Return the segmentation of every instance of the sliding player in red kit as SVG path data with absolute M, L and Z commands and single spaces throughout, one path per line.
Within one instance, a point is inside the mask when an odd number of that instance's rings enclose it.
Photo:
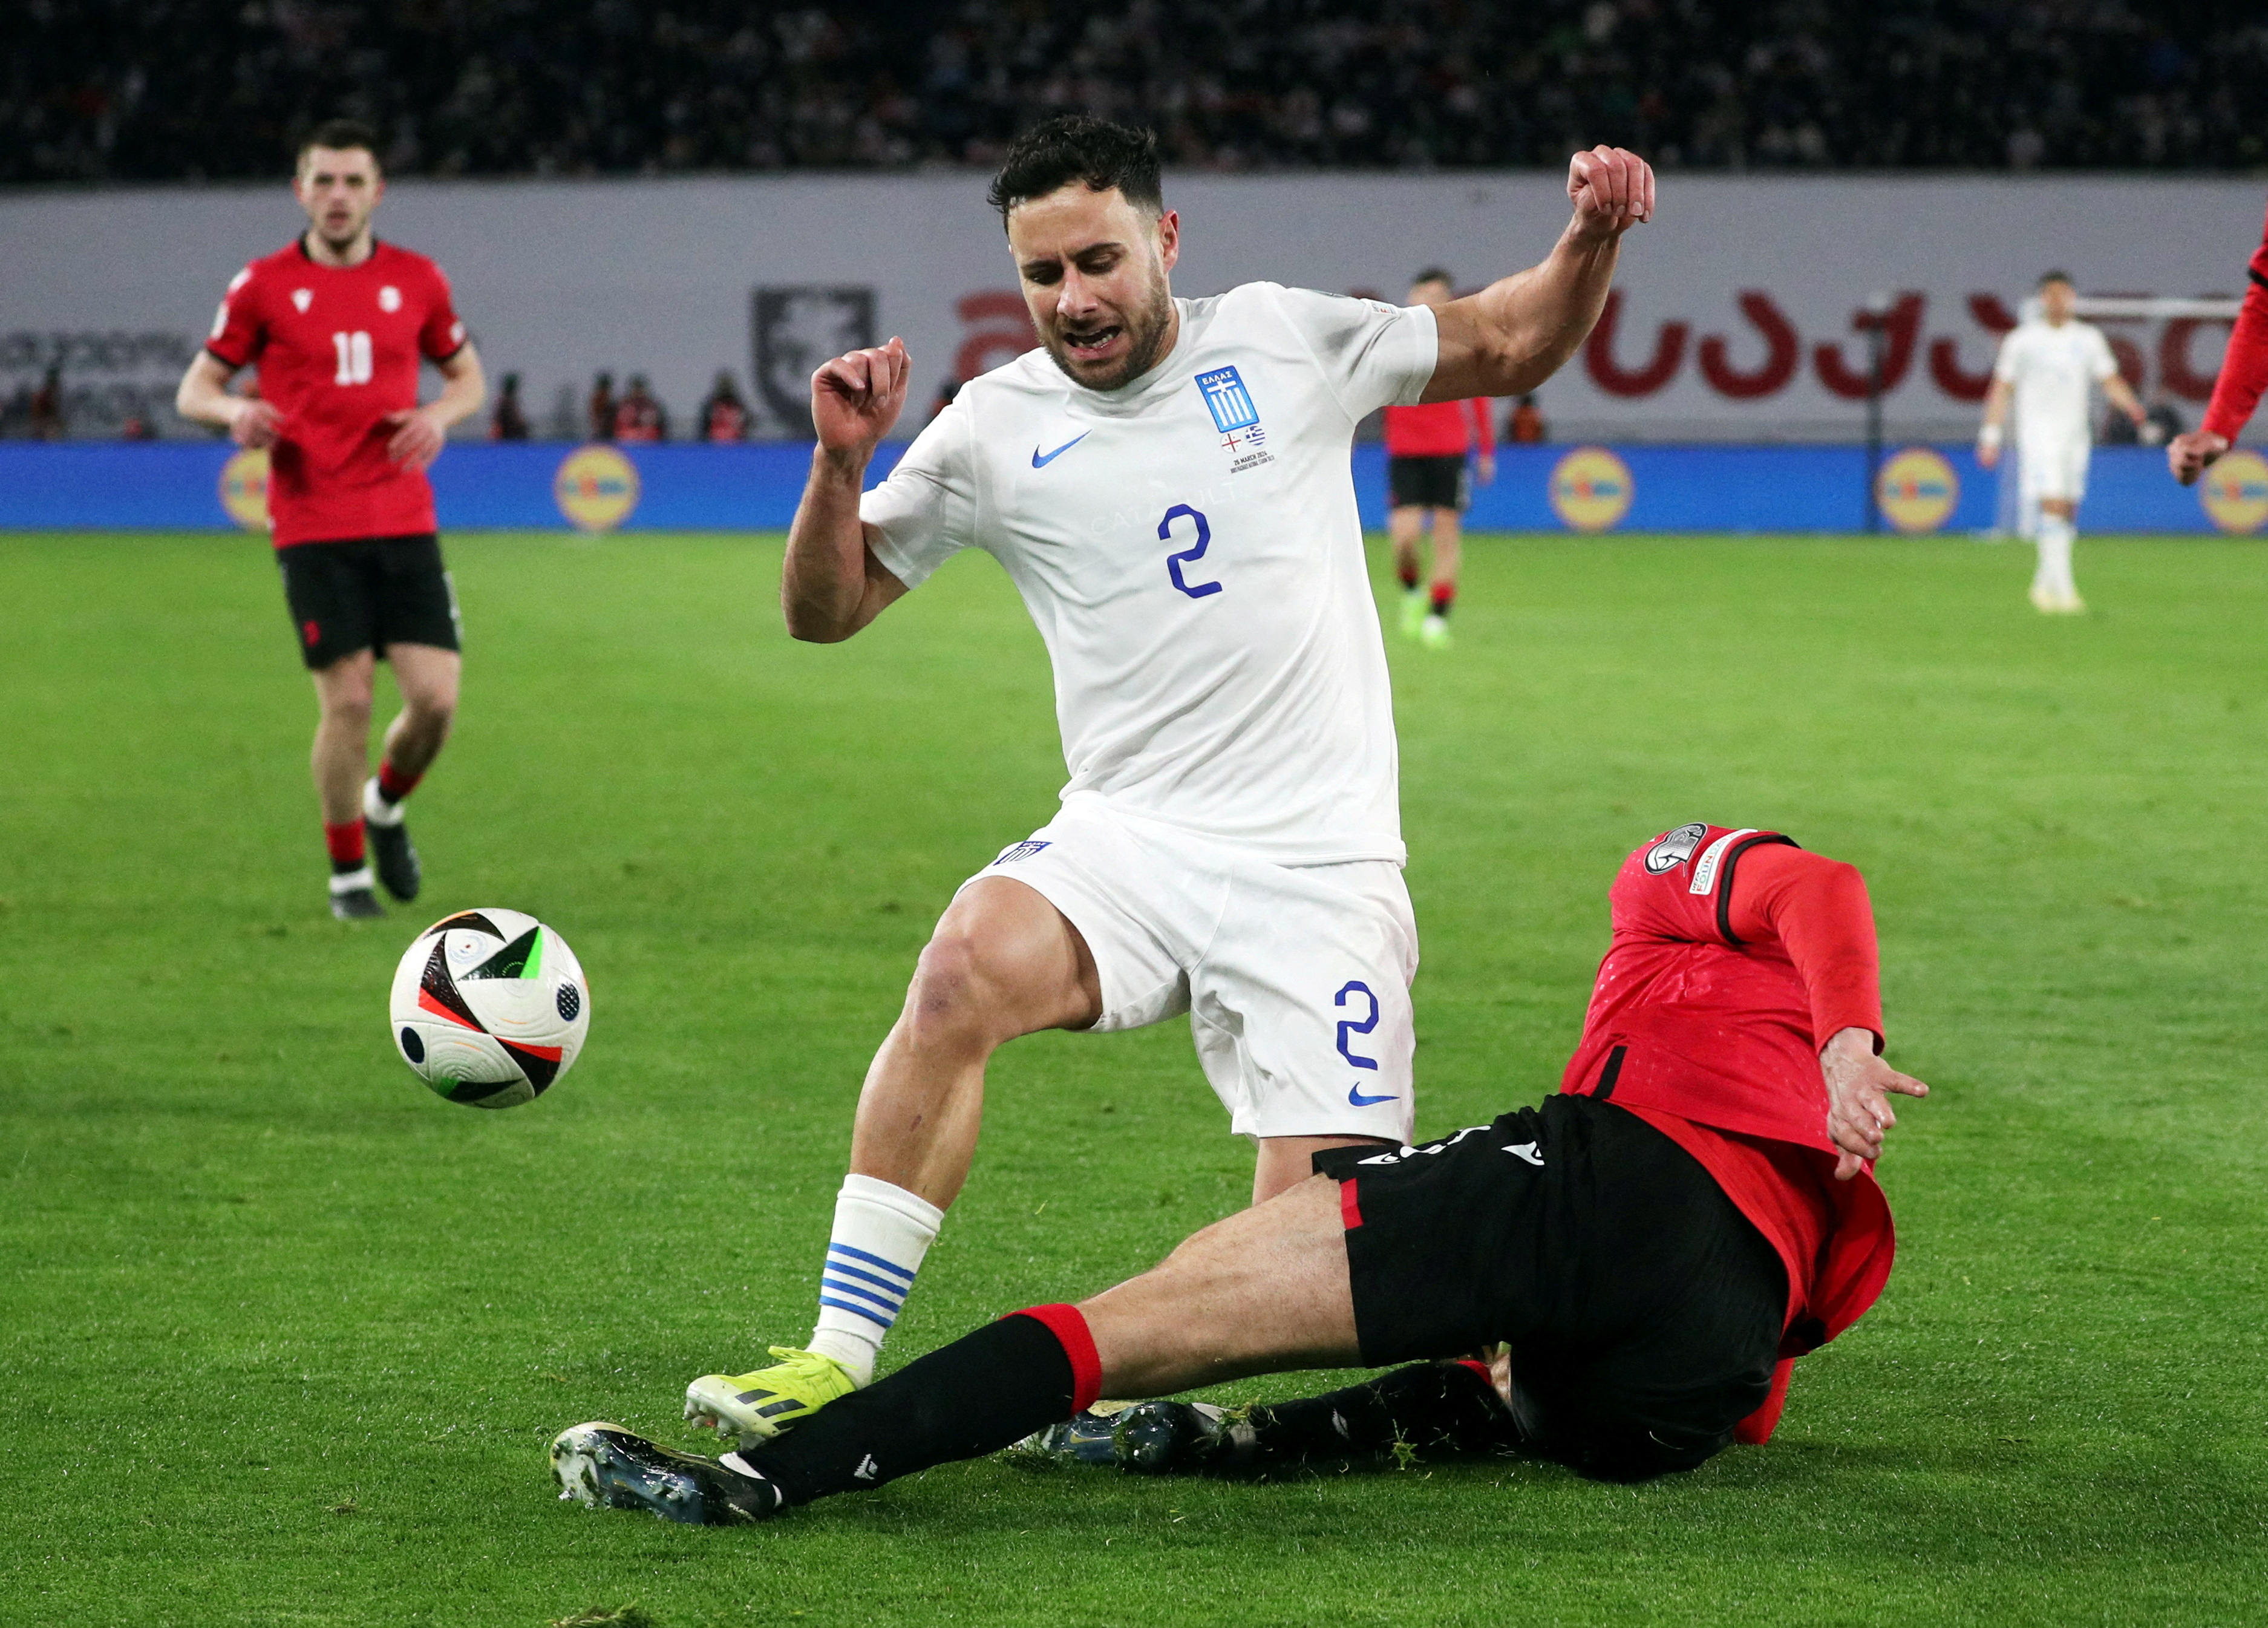
M 2229 450 L 2246 425 L 2268 384 L 2268 231 L 2264 231 L 2264 240 L 2248 267 L 2249 287 L 2226 349 L 2215 387 L 2199 430 L 2176 436 L 2168 446 L 2169 468 L 2182 485 L 2192 484 L 2210 463 Z
M 1383 409 L 1389 490 L 1389 529 L 1398 579 L 1403 591 L 1401 631 L 1434 649 L 1446 648 L 1450 641 L 1447 619 L 1458 589 L 1462 516 L 1469 500 L 1468 461 L 1476 451 L 1476 472 L 1482 484 L 1492 483 L 1495 475 L 1493 405 L 1486 397 L 1388 407 Z M 1410 304 L 1440 306 L 1454 298 L 1453 280 L 1444 269 L 1430 269 L 1418 274 L 1410 291 Z M 1420 587 L 1419 541 L 1430 531 L 1432 548 L 1430 587 Z
M 1875 932 L 1859 873 L 1771 832 L 1694 823 L 1668 832 L 1630 855 L 1611 888 L 1612 938 L 1559 1095 L 1416 1148 L 1336 1148 L 1314 1155 L 1318 1175 L 1190 1238 L 1157 1269 L 1083 1302 L 1017 1312 L 923 1358 L 770 1441 L 711 1460 L 677 1453 L 600 1422 L 562 1432 L 552 1451 L 563 1496 L 711 1524 L 752 1520 L 1024 1440 L 1053 1455 L 1149 1470 L 1246 1471 L 1413 1445 L 1528 1452 L 1602 1479 L 1634 1480 L 1697 1467 L 1731 1442 L 1769 1440 L 1785 1405 L 1793 1361 L 1847 1330 L 1881 1293 L 1896 1249 L 1888 1204 L 1873 1175 L 1896 1094 L 1926 1095 L 1927 1087 L 1882 1063 Z M 1086 1411 L 1101 1394 L 1149 1397 L 1267 1371 L 1415 1363 L 1326 1396 L 1238 1411 L 1170 1401 L 1143 1403 L 1108 1418 Z
M 420 866 L 401 807 L 446 740 L 459 694 L 460 630 L 453 586 L 442 563 L 427 467 L 441 450 L 448 428 L 477 410 L 485 394 L 482 371 L 440 269 L 430 260 L 374 238 L 370 218 L 384 190 L 370 129 L 338 120 L 318 128 L 300 148 L 293 186 L 311 225 L 293 245 L 246 267 L 230 284 L 205 349 L 185 374 L 176 401 L 181 416 L 226 427 L 240 446 L 271 448 L 269 501 L 275 547 L 298 643 L 320 699 L 312 764 L 331 864 L 330 909 L 341 919 L 380 916 L 373 880 L 406 902 L 419 892 Z M 366 778 L 376 660 L 390 662 L 404 706 L 387 731 L 378 773 Z M 446 383 L 435 401 L 417 403 L 420 362 L 433 362 Z M 238 370 L 258 365 L 259 397 L 232 395 L 225 387 Z

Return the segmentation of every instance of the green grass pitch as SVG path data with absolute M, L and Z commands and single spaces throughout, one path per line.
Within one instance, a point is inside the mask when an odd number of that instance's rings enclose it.
M 1893 1059 L 1931 1081 L 1882 1167 L 1904 1241 L 1888 1293 L 1859 1329 L 1800 1366 L 1779 1440 L 1662 1484 L 1609 1489 L 1529 1463 L 1436 1464 L 1250 1486 L 957 1465 L 755 1530 L 694 1530 L 556 1503 L 542 1448 L 562 1425 L 606 1416 L 675 1440 L 683 1381 L 805 1334 L 855 1090 L 930 923 L 960 879 L 1047 817 L 1061 770 L 1041 647 L 997 568 L 965 560 L 843 648 L 794 646 L 777 621 L 777 538 L 463 536 L 450 541 L 472 644 L 460 732 L 416 806 L 429 896 L 378 925 L 332 924 L 304 762 L 313 711 L 263 546 L 241 538 L 8 537 L 0 549 L 0 1619 L 10 1623 L 538 1624 L 635 1603 L 652 1624 L 2238 1622 L 2268 1596 L 2267 1224 L 2264 556 L 2258 542 L 2086 539 L 2079 564 L 2092 615 L 2048 622 L 2025 606 L 2022 551 L 1955 541 L 1476 539 L 1451 652 L 1392 643 L 1419 920 L 1420 1132 L 1438 1135 L 1553 1087 L 1604 939 L 1603 886 L 1632 843 L 1687 819 L 1777 826 L 1867 871 L 1881 928 Z M 999 1057 L 979 1161 L 890 1348 L 900 1361 L 1016 1305 L 1093 1293 L 1242 1201 L 1249 1165 L 1173 1025 L 1133 1036 L 1038 1036 Z M 497 1115 L 444 1104 L 391 1056 L 382 1000 L 408 935 L 448 909 L 495 902 L 538 912 L 568 935 L 593 978 L 595 1027 L 580 1067 L 541 1103 Z M 1233 1393 L 1288 1395 L 1320 1381 L 1293 1375 Z

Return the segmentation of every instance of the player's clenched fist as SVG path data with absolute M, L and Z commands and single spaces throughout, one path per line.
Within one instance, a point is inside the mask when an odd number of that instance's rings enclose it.
M 894 424 L 903 405 L 909 372 L 909 361 L 902 340 L 894 335 L 884 346 L 855 350 L 824 363 L 813 375 L 813 420 L 821 447 L 833 453 L 868 453 Z
M 1576 211 L 1578 226 L 1602 237 L 1617 237 L 1631 226 L 1652 217 L 1654 206 L 1654 177 L 1649 164 L 1627 150 L 1602 145 L 1572 156 L 1567 189 Z

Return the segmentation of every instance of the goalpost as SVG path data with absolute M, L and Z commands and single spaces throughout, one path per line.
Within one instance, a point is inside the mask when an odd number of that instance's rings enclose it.
M 2234 322 L 2242 307 L 2241 297 L 2169 297 L 2115 295 L 2081 296 L 2075 300 L 2074 313 L 2080 320 L 2154 324 L 2161 335 L 2163 324 L 2174 321 Z M 1990 536 L 1993 541 L 2031 538 L 2037 517 L 2023 512 L 2018 465 L 2021 454 L 2016 437 L 2007 437 L 1997 470 L 1998 484 L 1995 519 Z M 2037 296 L 2029 296 L 2020 304 L 2020 320 L 2033 320 L 2040 314 Z

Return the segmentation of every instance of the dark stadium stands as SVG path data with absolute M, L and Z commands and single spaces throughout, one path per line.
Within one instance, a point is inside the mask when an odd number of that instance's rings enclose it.
M 272 175 L 294 135 L 321 116 L 362 115 L 387 130 L 394 173 L 482 174 L 632 173 L 989 163 L 1015 129 L 1046 113 L 1079 108 L 1154 124 L 1176 165 L 1227 169 L 1557 165 L 1573 145 L 1607 139 L 1684 168 L 2249 168 L 2268 164 L 2268 14 L 2257 4 L 2176 0 L 1897 0 L 1742 5 L 1697 0 L 1382 0 L 1358 6 L 1322 0 L 1015 0 L 777 6 L 708 0 L 403 0 L 367 6 L 323 0 L 17 0 L 0 61 L 0 183 L 219 178 Z

